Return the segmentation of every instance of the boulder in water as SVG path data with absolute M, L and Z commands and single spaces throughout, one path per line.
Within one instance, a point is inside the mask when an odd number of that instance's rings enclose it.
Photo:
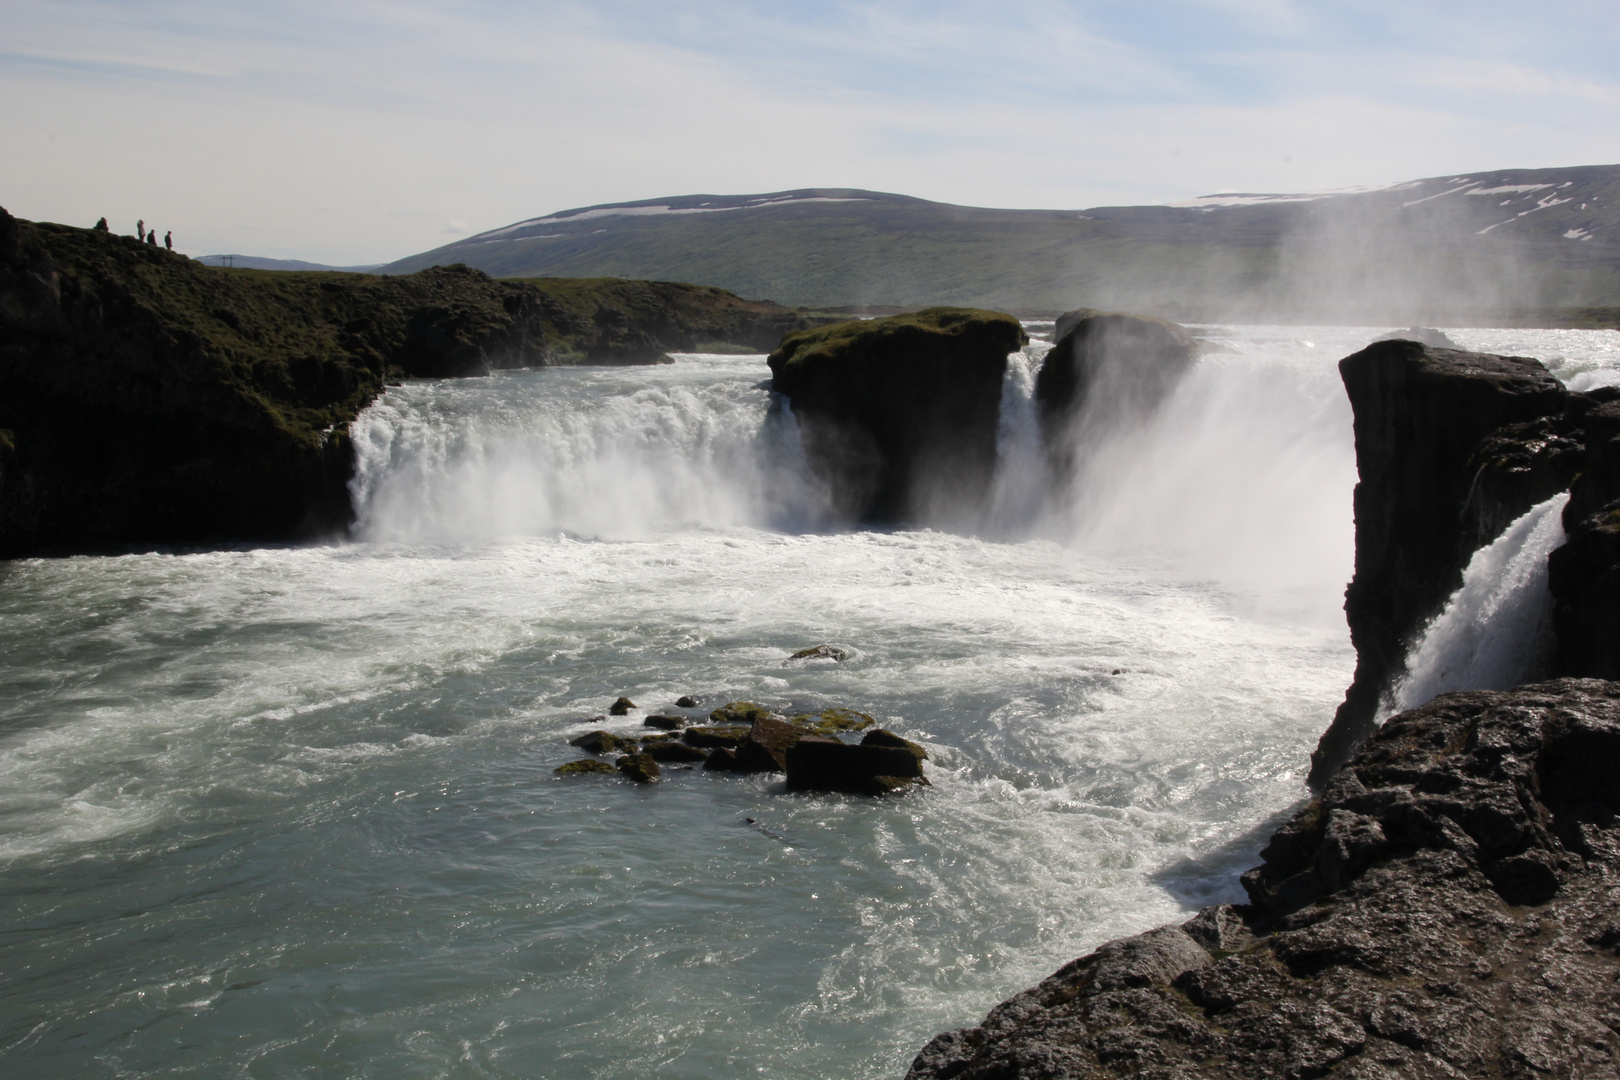
M 732 748 L 721 747 L 713 750 L 708 756 L 703 767 L 707 771 L 736 771 L 737 754 Z
M 637 744 L 637 740 L 620 736 L 604 730 L 596 730 L 570 740 L 568 744 L 595 754 L 601 754 L 634 748 Z
M 643 752 L 649 755 L 656 761 L 662 763 L 686 763 L 705 762 L 709 755 L 703 750 L 686 743 L 673 740 L 646 743 L 642 748 Z
M 689 695 L 684 695 L 676 700 L 675 705 L 679 708 L 697 708 L 701 703 L 701 698 Z
M 756 703 L 745 701 L 733 701 L 712 711 L 709 718 L 712 725 L 737 725 L 750 724 L 760 718 L 780 718 L 767 707 Z
M 841 662 L 848 658 L 850 654 L 848 650 L 838 646 L 827 644 L 820 645 L 799 650 L 788 657 L 789 661 L 826 660 Z
M 791 723 L 821 735 L 834 736 L 841 732 L 865 730 L 875 725 L 875 719 L 869 715 L 852 709 L 836 707 L 823 710 L 816 714 L 800 714 L 790 719 Z
M 653 714 L 643 718 L 643 726 L 669 731 L 680 729 L 689 723 L 688 718 L 664 714 Z
M 974 512 L 987 498 L 995 467 L 1001 388 L 1008 355 L 1027 343 L 1027 336 L 1014 316 L 972 308 L 932 308 L 906 315 L 846 322 L 787 335 L 768 359 L 775 391 L 790 400 L 811 469 L 828 487 L 837 510 L 855 520 L 885 522 L 928 520 Z
M 1444 333 L 1436 328 L 1415 327 L 1389 332 L 1374 339 L 1375 342 L 1398 340 L 1412 341 L 1432 348 L 1459 349 L 1459 346 Z
M 897 788 L 893 780 L 926 784 L 920 758 L 908 748 L 874 744 L 868 745 L 851 745 L 832 738 L 807 734 L 791 746 L 784 756 L 787 788 L 794 791 L 829 791 L 859 794 L 885 794 Z
M 762 717 L 753 721 L 747 738 L 736 748 L 735 772 L 776 772 L 785 770 L 785 753 L 805 735 L 805 730 L 777 719 Z
M 646 784 L 658 781 L 661 775 L 658 763 L 651 754 L 643 752 L 620 757 L 616 763 L 618 770 L 628 778 L 638 783 Z
M 701 747 L 723 747 L 735 749 L 748 737 L 751 728 L 735 725 L 726 726 L 698 726 L 686 728 L 681 734 L 681 739 L 689 745 Z
M 1123 314 L 1093 314 L 1077 321 L 1048 353 L 1036 378 L 1035 394 L 1048 451 L 1060 472 L 1072 472 L 1085 444 L 1144 422 L 1159 406 L 1194 362 L 1194 341 L 1181 327 L 1164 321 Z
M 618 771 L 614 765 L 602 760 L 594 758 L 589 758 L 570 762 L 555 768 L 554 773 L 561 775 L 610 774 Z
M 635 703 L 626 697 L 621 696 L 611 705 L 608 711 L 610 716 L 625 716 L 632 710 L 636 708 Z
M 895 734 L 885 729 L 877 729 L 867 733 L 862 739 L 860 745 L 867 746 L 880 746 L 904 749 L 911 753 L 920 761 L 928 759 L 928 755 L 925 749 L 920 745 Z

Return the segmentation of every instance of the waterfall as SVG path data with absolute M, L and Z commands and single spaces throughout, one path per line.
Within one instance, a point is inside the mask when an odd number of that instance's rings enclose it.
M 986 519 L 986 531 L 993 535 L 1023 535 L 1042 514 L 1050 492 L 1049 468 L 1041 437 L 1034 394 L 1036 376 L 1049 346 L 1038 342 L 1009 355 L 1002 386 L 996 443 L 997 463 Z
M 550 369 L 501 373 L 479 380 L 410 383 L 391 389 L 350 425 L 357 461 L 351 488 L 357 535 L 371 540 L 440 542 L 564 533 L 628 539 L 705 526 L 803 527 L 815 525 L 818 512 L 791 411 L 756 380 L 753 362 L 727 357 L 690 357 L 678 364 L 648 369 Z
M 1537 505 L 1515 520 L 1494 542 L 1474 554 L 1464 574 L 1464 582 L 1408 655 L 1407 674 L 1392 694 L 1397 710 L 1419 707 L 1441 693 L 1466 689 L 1505 689 L 1533 679 L 1546 669 L 1551 647 L 1551 598 L 1548 588 L 1547 556 L 1565 540 L 1560 516 L 1569 494 L 1561 493 Z

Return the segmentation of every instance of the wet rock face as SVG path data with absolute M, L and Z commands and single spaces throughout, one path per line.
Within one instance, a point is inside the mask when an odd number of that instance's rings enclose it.
M 1109 1077 L 1246 1078 L 1570 1078 L 1620 1075 L 1620 911 L 1614 903 L 1620 864 L 1620 683 L 1560 679 L 1511 691 L 1452 694 L 1388 721 L 1335 778 L 1324 794 L 1278 832 L 1244 882 L 1255 903 L 1207 909 L 1190 922 L 1106 945 L 994 1009 L 979 1027 L 942 1034 L 923 1048 L 908 1075 L 913 1080 L 1056 1080 Z
M 1563 523 L 1569 540 L 1549 558 L 1549 583 L 1554 599 L 1554 628 L 1558 639 L 1556 665 L 1558 672 L 1620 679 L 1620 401 L 1609 401 L 1589 411 L 1584 419 L 1585 467 L 1566 506 Z
M 1060 319 L 1058 330 L 1067 328 L 1043 362 L 1034 387 L 1045 440 L 1060 471 L 1071 471 L 1086 441 L 1140 424 L 1157 409 L 1194 362 L 1195 352 L 1192 340 L 1182 328 L 1166 322 L 1122 314 L 1092 314 L 1070 323 Z
M 788 335 L 769 358 L 774 390 L 790 400 L 811 469 L 827 487 L 836 511 L 855 520 L 878 522 L 930 520 L 975 512 L 987 497 L 994 471 L 1001 388 L 1008 355 L 1028 342 L 1026 334 L 1013 316 L 973 309 L 935 308 L 891 318 L 849 322 Z
M 1312 761 L 1311 782 L 1320 786 L 1370 732 L 1380 697 L 1402 670 L 1410 641 L 1459 586 L 1471 551 L 1495 537 L 1495 531 L 1559 489 L 1557 485 L 1575 465 L 1573 427 L 1563 421 L 1580 396 L 1571 394 L 1537 360 L 1439 349 L 1403 339 L 1375 343 L 1339 363 L 1341 375 L 1353 408 L 1359 481 L 1355 489 L 1356 563 L 1344 605 L 1358 659 L 1354 682 Z M 1481 453 L 1492 436 L 1498 439 L 1492 451 Z

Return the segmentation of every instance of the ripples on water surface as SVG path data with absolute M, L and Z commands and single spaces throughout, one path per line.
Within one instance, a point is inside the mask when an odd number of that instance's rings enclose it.
M 1353 660 L 1336 605 L 1350 566 L 1351 433 L 1333 362 L 1372 336 L 1367 331 L 1219 327 L 1217 341 L 1156 427 L 1123 444 L 1081 495 L 1037 507 L 1009 476 L 980 534 L 838 531 L 820 517 L 787 414 L 768 417 L 760 358 L 687 358 L 662 369 L 544 370 L 395 388 L 356 425 L 362 533 L 342 545 L 19 561 L 0 567 L 0 1072 L 32 1076 L 897 1076 L 926 1037 L 965 1022 L 1090 946 L 1237 895 L 1234 872 L 1253 862 L 1264 828 L 1299 799 L 1306 756 L 1348 681 Z M 649 790 L 607 778 L 555 778 L 572 736 L 621 692 L 652 711 L 684 694 L 762 700 L 787 711 L 850 704 L 929 746 L 933 790 L 890 801 L 782 794 L 779 780 L 675 772 Z M 1612 375 L 1606 336 L 1480 330 L 1463 344 L 1547 356 L 1556 342 L 1587 381 Z M 829 640 L 854 648 L 849 662 L 784 664 L 790 651 Z M 1028 410 L 1009 400 L 1002 423 L 1007 460 L 1028 444 Z

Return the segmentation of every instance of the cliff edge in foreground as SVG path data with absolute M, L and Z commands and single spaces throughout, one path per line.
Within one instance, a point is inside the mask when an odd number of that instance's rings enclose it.
M 937 1036 L 916 1058 L 907 1080 L 1074 1080 L 1106 1077 L 1382 1080 L 1596 1078 L 1620 1075 L 1620 768 L 1620 683 L 1561 679 L 1508 691 L 1453 693 L 1387 721 L 1315 800 L 1274 835 L 1259 866 L 1243 877 L 1252 904 L 1209 907 L 1188 923 L 1109 943 L 992 1010 L 982 1025 Z

